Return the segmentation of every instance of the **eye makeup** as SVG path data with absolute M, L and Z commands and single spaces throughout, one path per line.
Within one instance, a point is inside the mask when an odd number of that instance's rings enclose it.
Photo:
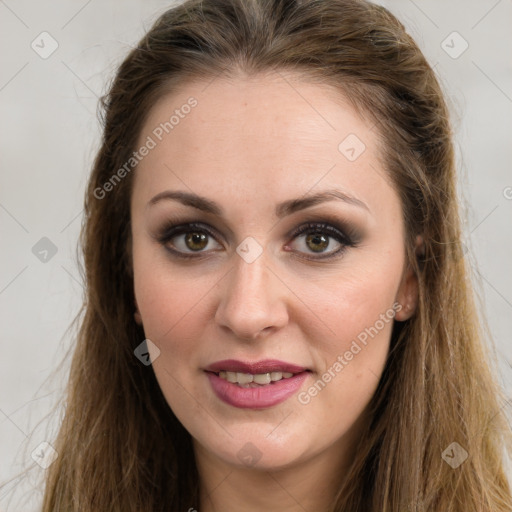
M 357 247 L 362 237 L 361 233 L 353 224 L 332 215 L 321 215 L 317 214 L 309 216 L 315 218 L 301 223 L 285 235 L 284 251 L 293 253 L 306 260 L 329 260 L 340 257 L 350 248 Z M 203 259 L 212 253 L 221 251 L 223 245 L 227 245 L 226 237 L 221 234 L 219 230 L 207 223 L 196 220 L 189 219 L 167 218 L 153 234 L 153 238 L 165 248 L 171 256 L 184 260 Z M 292 248 L 296 241 L 305 241 L 305 251 Z M 333 245 L 338 245 L 336 250 L 323 251 Z M 311 250 L 310 243 L 321 246 Z M 196 244 L 196 248 L 189 246 Z

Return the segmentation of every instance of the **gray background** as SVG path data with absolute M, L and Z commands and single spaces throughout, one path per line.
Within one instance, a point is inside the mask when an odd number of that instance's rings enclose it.
M 58 421 L 45 418 L 63 389 L 67 363 L 51 378 L 68 347 L 72 345 L 74 331 L 65 331 L 81 305 L 82 291 L 75 253 L 81 218 L 84 187 L 100 135 L 96 115 L 97 101 L 121 59 L 170 3 L 156 0 L 100 0 L 47 1 L 0 0 L 0 111 L 0 220 L 2 245 L 0 267 L 1 354 L 0 359 L 0 482 L 5 482 L 26 467 L 32 467 L 26 478 L 14 480 L 0 489 L 0 510 L 37 510 L 42 490 L 40 483 L 44 470 L 32 460 L 31 453 L 42 441 L 51 440 Z M 482 299 L 481 310 L 486 316 L 497 346 L 501 380 L 509 398 L 512 394 L 512 345 L 509 338 L 512 325 L 512 241 L 511 237 L 512 203 L 512 153 L 509 135 L 512 131 L 512 61 L 510 57 L 512 0 L 445 1 L 396 0 L 381 2 L 399 17 L 419 44 L 439 76 L 451 107 L 457 150 L 460 195 L 464 203 L 464 230 L 476 287 Z M 46 236 L 57 249 L 56 255 L 33 252 L 33 247 Z M 39 36 L 46 30 L 58 44 L 58 49 L 44 60 L 40 55 L 52 49 L 50 36 Z

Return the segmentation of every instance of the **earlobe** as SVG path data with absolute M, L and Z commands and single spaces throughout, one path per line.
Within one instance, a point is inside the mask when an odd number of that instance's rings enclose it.
M 405 321 L 412 317 L 416 310 L 419 296 L 418 282 L 418 278 L 413 268 L 409 264 L 403 278 L 395 301 L 402 306 L 401 309 L 396 312 L 395 319 L 398 321 Z M 415 252 L 416 258 L 424 256 L 424 244 L 423 239 L 419 234 L 416 239 L 416 245 Z
M 406 321 L 414 314 L 417 304 L 418 293 L 417 278 L 412 268 L 409 267 L 400 287 L 396 302 L 402 306 L 396 313 L 395 318 L 398 321 Z

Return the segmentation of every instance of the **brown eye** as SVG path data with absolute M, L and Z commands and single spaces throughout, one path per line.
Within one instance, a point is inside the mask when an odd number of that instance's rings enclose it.
M 193 253 L 197 253 L 197 256 L 216 250 L 222 247 L 216 240 L 215 235 L 207 227 L 200 224 L 183 224 L 178 226 L 173 225 L 169 226 L 163 230 L 157 238 L 160 243 L 168 250 L 175 255 L 183 257 L 194 257 Z
M 329 245 L 329 241 L 328 237 L 323 234 L 317 234 L 310 234 L 306 236 L 305 242 L 312 251 L 317 252 L 321 252 L 325 250 Z
M 335 234 L 329 234 L 318 229 L 313 230 L 309 229 L 305 233 L 297 235 L 290 246 L 295 245 L 294 249 L 301 253 L 310 254 L 315 253 L 323 257 L 330 256 L 349 244 L 343 238 Z
M 314 260 L 318 260 L 332 258 L 342 255 L 348 248 L 357 246 L 357 241 L 359 237 L 353 228 L 347 228 L 342 230 L 326 222 L 314 223 L 316 222 L 310 222 L 299 227 L 292 235 L 293 239 L 286 247 L 286 250 L 292 250 L 307 259 Z M 350 237 L 345 232 L 351 233 Z M 313 256 L 316 252 L 317 256 Z
M 185 243 L 188 248 L 193 251 L 199 251 L 203 249 L 207 246 L 208 242 L 208 235 L 198 232 L 191 232 L 186 234 L 185 239 Z

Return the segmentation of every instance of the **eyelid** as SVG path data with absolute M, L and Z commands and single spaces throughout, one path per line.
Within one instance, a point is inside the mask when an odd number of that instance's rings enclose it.
M 219 239 L 225 239 L 216 229 L 209 225 L 204 223 L 195 221 L 191 222 L 175 222 L 171 221 L 164 224 L 164 226 L 152 237 L 158 242 L 168 248 L 168 250 L 174 254 L 183 255 L 191 255 L 191 257 L 200 257 L 214 251 L 212 250 L 194 253 L 193 251 L 185 252 L 175 249 L 171 249 L 166 245 L 172 238 L 180 236 L 188 232 L 196 231 L 205 233 L 210 237 L 214 239 L 216 243 L 220 244 Z
M 331 238 L 339 238 L 343 242 L 349 244 L 351 243 L 351 239 L 335 226 L 328 223 L 322 222 L 309 222 L 300 225 L 297 229 L 292 232 L 292 240 L 309 233 L 317 233 L 326 234 Z
M 326 228 L 332 227 L 344 239 L 348 242 L 357 242 L 362 238 L 362 234 L 358 228 L 353 224 L 338 217 L 326 215 L 322 215 L 318 216 L 311 216 L 309 220 L 301 223 L 290 231 L 287 236 L 289 237 L 296 236 L 307 230 L 307 226 L 314 230 L 315 227 L 325 225 Z
M 212 226 L 206 223 L 195 221 L 180 221 L 178 222 L 171 221 L 164 223 L 162 228 L 158 230 L 156 237 L 158 239 L 167 238 L 173 235 L 181 234 L 187 231 L 204 231 L 212 236 L 224 239 L 224 237 Z
M 359 234 L 353 229 L 346 229 L 338 227 L 336 223 L 324 221 L 309 221 L 300 225 L 290 234 L 291 239 L 287 246 L 308 233 L 319 233 L 325 235 L 330 239 L 335 240 L 340 246 L 338 249 L 327 252 L 320 252 L 315 256 L 315 252 L 294 251 L 290 251 L 294 257 L 311 261 L 318 261 L 336 259 L 341 257 L 345 251 L 349 248 L 357 247 L 359 243 Z

